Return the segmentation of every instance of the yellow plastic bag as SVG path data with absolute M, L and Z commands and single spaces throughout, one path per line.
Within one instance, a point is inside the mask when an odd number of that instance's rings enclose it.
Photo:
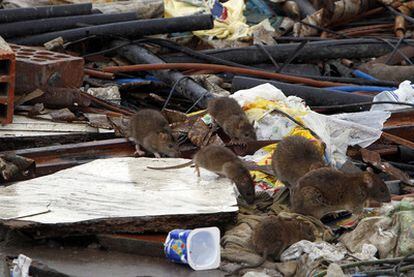
M 214 20 L 214 28 L 210 30 L 194 31 L 194 35 L 201 37 L 216 38 L 230 40 L 236 40 L 250 37 L 252 32 L 246 23 L 246 19 L 243 14 L 245 8 L 245 4 L 243 0 L 230 0 L 222 4 L 227 10 L 227 17 L 223 20 Z M 177 0 L 164 0 L 165 17 L 174 17 L 183 16 L 201 13 L 210 12 L 210 9 L 207 4 L 207 1 L 204 1 L 204 5 L 193 5 L 185 1 Z

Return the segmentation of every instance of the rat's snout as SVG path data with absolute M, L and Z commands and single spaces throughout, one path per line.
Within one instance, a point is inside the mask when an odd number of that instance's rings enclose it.
M 391 195 L 388 189 L 385 185 L 377 190 L 380 190 L 376 192 L 375 191 L 373 199 L 377 201 L 380 202 L 388 203 L 391 202 Z
M 180 151 L 177 149 L 169 149 L 167 153 L 168 156 L 174 158 L 176 158 L 180 156 Z
M 242 184 L 241 186 L 237 186 L 240 193 L 245 201 L 250 205 L 254 203 L 255 199 L 255 191 L 254 184 L 248 183 L 246 184 Z
M 245 201 L 250 205 L 254 203 L 255 201 L 255 195 L 253 192 L 252 194 L 248 194 L 245 198 Z

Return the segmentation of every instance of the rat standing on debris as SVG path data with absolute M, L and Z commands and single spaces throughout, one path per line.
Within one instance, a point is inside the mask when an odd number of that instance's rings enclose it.
M 300 178 L 310 171 L 325 166 L 323 154 L 312 141 L 301 136 L 289 136 L 282 139 L 277 145 L 277 147 L 272 157 L 272 167 L 278 179 L 284 183 L 288 187 L 292 188 Z
M 248 204 L 253 204 L 255 197 L 255 189 L 253 179 L 241 160 L 230 150 L 226 147 L 214 145 L 209 145 L 199 150 L 194 156 L 192 161 L 179 165 L 167 167 L 148 167 L 148 168 L 157 170 L 174 169 L 183 168 L 194 164 L 198 175 L 200 177 L 199 167 L 203 168 L 230 179 L 236 184 L 239 192 Z
M 361 172 L 353 174 L 347 173 L 331 168 L 321 168 L 310 172 L 301 178 L 293 189 L 291 196 L 291 204 L 293 212 L 305 215 L 310 215 L 318 219 L 329 213 L 341 210 L 346 210 L 351 211 L 356 214 L 360 214 L 363 210 L 364 202 L 369 199 L 375 200 L 379 202 L 391 202 L 390 193 L 385 183 L 369 169 L 367 172 Z
M 148 109 L 144 109 L 139 111 L 130 119 L 128 131 L 128 135 L 136 144 L 136 154 L 143 155 L 146 153 L 140 149 L 140 145 L 148 151 L 152 152 L 158 158 L 160 157 L 160 153 L 173 157 L 177 156 L 179 152 L 178 147 L 171 133 L 172 132 L 167 121 L 160 112 Z
M 228 97 L 220 97 L 209 100 L 208 105 L 207 111 L 214 119 L 217 123 L 230 138 L 233 142 L 248 142 L 257 140 L 256 135 L 254 129 L 252 125 L 249 121 L 245 113 L 236 100 Z
M 286 248 L 299 241 L 304 240 L 314 241 L 315 237 L 312 229 L 309 224 L 304 223 L 294 219 L 287 218 L 271 215 L 264 219 L 255 226 L 251 239 L 253 245 L 256 252 L 262 255 L 262 259 L 257 263 L 241 267 L 231 274 L 236 273 L 243 269 L 260 267 L 266 260 L 269 256 L 276 260 L 280 259 L 280 256 Z

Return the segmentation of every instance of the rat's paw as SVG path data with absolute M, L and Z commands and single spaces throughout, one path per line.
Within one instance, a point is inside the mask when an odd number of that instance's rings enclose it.
M 133 155 L 136 157 L 141 157 L 145 155 L 145 151 L 140 151 L 142 150 L 138 151 L 135 151 Z

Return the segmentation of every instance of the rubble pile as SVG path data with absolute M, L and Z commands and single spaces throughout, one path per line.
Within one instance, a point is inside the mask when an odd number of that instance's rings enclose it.
M 327 1 L 305 0 L 190 0 L 66 1 L 3 0 L 0 6 L 0 276 L 202 276 L 346 276 L 411 276 L 414 272 L 414 83 L 414 1 L 386 0 L 343 0 Z

